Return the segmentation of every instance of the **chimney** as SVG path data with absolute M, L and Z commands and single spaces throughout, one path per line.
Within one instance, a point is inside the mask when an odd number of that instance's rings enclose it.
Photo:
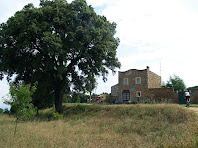
M 148 69 L 146 70 L 149 70 L 149 66 L 145 67 Z

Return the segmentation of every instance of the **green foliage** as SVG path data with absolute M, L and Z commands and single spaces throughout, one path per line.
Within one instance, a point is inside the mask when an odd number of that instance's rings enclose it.
M 92 96 L 94 97 L 98 97 L 100 95 L 98 94 L 93 93 Z
M 4 114 L 10 114 L 10 110 L 9 112 L 8 108 L 5 108 L 4 110 Z
M 86 103 L 87 101 L 88 98 L 89 100 L 89 96 L 82 93 L 78 93 L 74 92 L 72 96 L 70 104 L 71 103 Z
M 93 73 L 89 74 L 86 82 L 85 88 L 88 93 L 89 91 L 90 97 L 89 99 L 91 99 L 92 92 L 96 86 L 97 84 L 96 80 L 93 74 L 91 74 Z
M 39 108 L 44 108 L 53 105 L 52 101 L 54 100 L 56 112 L 62 112 L 62 102 L 63 94 L 67 94 L 70 92 L 70 88 L 80 91 L 84 91 L 89 81 L 94 83 L 94 76 L 103 76 L 103 80 L 106 81 L 109 69 L 115 73 L 115 69 L 120 67 L 120 63 L 116 57 L 116 50 L 119 44 L 119 39 L 114 37 L 115 34 L 116 24 L 110 22 L 103 16 L 97 15 L 92 7 L 87 5 L 86 0 L 75 0 L 69 4 L 64 0 L 55 0 L 51 1 L 45 0 L 41 0 L 40 8 L 36 8 L 31 4 L 26 5 L 21 11 L 16 12 L 14 16 L 8 19 L 7 23 L 2 23 L 0 27 L 0 80 L 6 75 L 8 80 L 16 73 L 16 81 L 24 80 L 26 84 L 38 82 L 38 88 L 33 97 L 33 103 Z M 92 79 L 90 79 L 90 74 Z
M 63 103 L 72 103 L 72 95 L 69 93 L 65 94 L 63 96 Z
M 45 109 L 53 106 L 54 104 L 54 93 L 49 91 L 52 89 L 52 85 L 50 84 L 48 83 L 50 83 L 48 78 L 43 78 L 41 81 L 39 80 L 36 91 L 35 92 L 32 97 L 32 104 L 33 102 L 34 106 L 36 106 L 38 110 L 41 109 Z
M 3 112 L 3 109 L 1 107 L 0 109 L 0 114 L 4 113 Z
M 63 97 L 63 102 L 66 103 L 86 103 L 87 101 L 88 98 L 89 100 L 89 96 L 83 93 L 72 92 L 74 93 L 72 94 L 64 94 Z
M 194 92 L 195 89 L 198 89 L 198 86 L 194 86 L 192 87 L 186 88 L 192 92 Z
M 32 99 L 31 97 L 35 91 L 36 89 L 36 87 L 34 86 L 29 85 L 31 84 L 25 85 L 23 81 L 22 83 L 21 83 L 17 86 L 16 84 L 12 83 L 10 85 L 10 95 L 11 99 L 4 102 L 5 103 L 11 106 L 11 111 L 17 118 L 18 119 L 30 119 L 34 117 L 36 113 L 33 104 L 31 104 Z
M 63 119 L 63 115 L 62 115 L 58 113 L 53 113 L 53 118 L 57 120 L 62 119 Z
M 169 87 L 167 88 L 172 87 L 174 87 L 175 92 L 176 91 L 180 91 L 181 89 L 181 91 L 185 90 L 186 86 L 183 80 L 178 76 L 174 75 L 173 78 L 171 75 L 170 77 L 166 84 L 164 83 L 162 87 Z

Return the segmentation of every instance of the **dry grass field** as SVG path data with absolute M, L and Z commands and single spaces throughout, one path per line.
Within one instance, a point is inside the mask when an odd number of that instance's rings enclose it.
M 142 148 L 147 147 L 147 148 L 160 147 L 186 147 L 186 148 L 198 146 L 198 115 L 194 112 L 178 105 L 161 104 L 157 105 L 89 105 L 65 104 L 64 108 L 63 119 L 58 120 L 54 120 L 53 113 L 54 109 L 53 108 L 41 111 L 39 116 L 32 121 L 20 121 L 17 128 L 16 136 L 14 137 L 15 118 L 4 115 L 0 115 L 0 147 L 4 148 L 6 147 L 15 148 L 24 147 L 39 148 L 54 147 L 61 148 L 59 147 L 70 148 L 123 148 L 130 148 L 138 147 Z

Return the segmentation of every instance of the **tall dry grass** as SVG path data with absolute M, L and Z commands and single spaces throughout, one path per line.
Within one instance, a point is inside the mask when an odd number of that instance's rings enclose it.
M 182 147 L 197 147 L 198 137 L 197 133 L 198 131 L 198 117 L 195 113 L 177 105 L 114 105 L 110 106 L 98 105 L 65 105 L 64 119 L 60 120 L 52 120 L 53 109 L 45 110 L 41 112 L 39 117 L 33 121 L 26 122 L 22 121 L 18 124 L 17 132 L 14 138 L 13 133 L 15 124 L 14 123 L 15 119 L 7 116 L 0 116 L 0 147 L 42 147 L 60 147 L 71 148 L 86 147 L 90 148 L 97 147 L 107 148 L 118 147 Z

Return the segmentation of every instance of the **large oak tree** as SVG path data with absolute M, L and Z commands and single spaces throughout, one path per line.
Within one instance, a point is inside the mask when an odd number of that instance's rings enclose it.
M 71 89 L 75 89 L 82 90 L 86 85 L 87 80 L 91 74 L 97 76 L 102 75 L 105 81 L 110 68 L 115 73 L 115 69 L 120 67 L 120 63 L 116 57 L 116 50 L 119 44 L 119 39 L 114 37 L 115 34 L 116 24 L 110 22 L 103 16 L 97 15 L 92 7 L 87 5 L 86 0 L 75 0 L 69 4 L 64 0 L 40 0 L 40 8 L 35 8 L 32 3 L 27 5 L 20 11 L 16 12 L 14 16 L 8 19 L 6 23 L 2 23 L 0 29 L 0 75 L 1 79 L 6 75 L 8 79 L 14 75 L 16 75 L 15 82 L 22 80 L 27 83 L 33 83 L 38 81 L 37 98 L 38 100 L 41 92 L 41 96 L 50 99 L 54 98 L 56 112 L 62 112 L 62 97 L 64 93 L 68 93 Z

